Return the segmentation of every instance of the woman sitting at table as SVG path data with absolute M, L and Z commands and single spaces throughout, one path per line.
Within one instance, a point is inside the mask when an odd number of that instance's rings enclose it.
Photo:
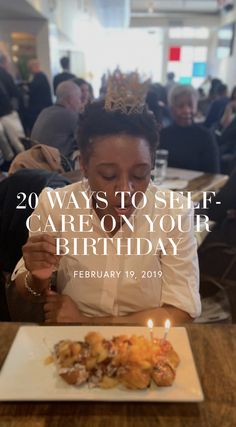
M 197 92 L 190 86 L 176 85 L 170 93 L 169 100 L 169 105 L 174 122 L 174 124 L 166 128 L 162 129 L 160 136 L 160 147 L 169 151 L 168 164 L 171 167 L 214 173 L 219 173 L 219 152 L 217 144 L 210 132 L 206 129 L 198 125 L 194 124 L 193 120 L 197 109 Z
M 160 325 L 168 317 L 175 323 L 184 323 L 200 315 L 199 285 L 196 246 L 193 232 L 191 207 L 184 207 L 180 210 L 169 206 L 170 192 L 165 191 L 162 200 L 157 200 L 155 196 L 158 189 L 149 181 L 158 138 L 155 119 L 145 106 L 144 84 L 138 83 L 137 76 L 133 74 L 126 78 L 122 75 L 111 78 L 105 101 L 94 102 L 87 107 L 80 127 L 79 142 L 81 153 L 81 165 L 86 179 L 66 187 L 62 190 L 42 191 L 38 205 L 30 222 L 31 235 L 23 249 L 23 258 L 16 267 L 12 277 L 19 292 L 25 297 L 35 301 L 45 298 L 44 310 L 46 322 L 71 322 L 134 323 L 145 324 L 150 317 Z M 181 214 L 183 228 L 191 230 L 183 233 L 176 226 L 172 227 L 170 214 L 175 221 L 177 214 Z M 158 215 L 167 217 L 168 231 L 164 232 L 158 221 Z M 57 270 L 56 292 L 49 291 L 51 276 Z M 61 209 L 50 206 L 57 196 L 62 199 L 64 204 Z M 56 247 L 59 238 L 67 255 L 59 256 Z M 67 224 L 60 223 L 62 215 L 67 215 Z M 186 199 L 179 194 L 179 203 L 185 205 Z M 174 254 L 173 241 L 178 246 L 177 255 Z M 49 213 L 54 224 L 47 222 Z M 155 227 L 151 231 L 151 220 Z M 58 233 L 64 226 L 66 231 Z

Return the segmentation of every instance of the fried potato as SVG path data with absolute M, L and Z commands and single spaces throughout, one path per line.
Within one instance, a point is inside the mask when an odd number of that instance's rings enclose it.
M 90 385 L 106 389 L 112 388 L 120 384 L 129 389 L 136 390 L 145 389 L 150 386 L 152 379 L 157 386 L 172 386 L 176 373 L 176 369 L 180 362 L 180 358 L 169 341 L 161 339 L 157 339 L 151 341 L 143 336 L 134 336 L 129 337 L 125 335 L 114 337 L 110 340 L 104 339 L 102 335 L 96 332 L 91 332 L 85 336 L 85 341 L 79 341 L 63 340 L 57 343 L 54 347 L 53 358 L 58 370 L 58 374 L 69 384 L 77 386 L 86 382 Z
M 170 386 L 172 385 L 175 378 L 175 371 L 173 367 L 167 362 L 163 361 L 160 361 L 154 368 L 152 371 L 152 378 L 158 387 L 159 386 Z
M 118 370 L 118 376 L 119 380 L 123 385 L 129 389 L 145 389 L 150 385 L 151 379 L 151 370 L 143 370 L 136 366 L 128 366 L 128 367 Z

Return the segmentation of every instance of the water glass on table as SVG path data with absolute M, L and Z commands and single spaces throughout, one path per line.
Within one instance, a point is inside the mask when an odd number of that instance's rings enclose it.
M 156 149 L 155 164 L 153 173 L 154 181 L 156 184 L 160 184 L 163 182 L 166 177 L 168 161 L 168 150 L 162 149 L 158 149 L 157 151 Z

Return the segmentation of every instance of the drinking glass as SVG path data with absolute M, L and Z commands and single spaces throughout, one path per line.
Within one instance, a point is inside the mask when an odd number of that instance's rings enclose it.
M 162 149 L 158 149 L 157 151 L 156 149 L 155 164 L 153 174 L 154 182 L 158 184 L 160 184 L 165 180 L 167 171 L 168 159 L 168 150 Z

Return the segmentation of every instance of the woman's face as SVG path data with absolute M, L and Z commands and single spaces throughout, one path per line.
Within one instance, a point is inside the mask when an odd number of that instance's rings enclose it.
M 100 211 L 96 209 L 99 217 L 109 214 L 118 219 L 121 214 L 125 215 L 129 217 L 135 209 L 131 203 L 131 197 L 136 191 L 145 193 L 150 180 L 150 174 L 152 167 L 151 155 L 148 142 L 144 138 L 127 135 L 111 135 L 98 137 L 93 140 L 92 152 L 89 159 L 85 164 L 82 159 L 82 165 L 85 175 L 88 179 L 90 187 L 92 191 L 101 191 L 106 192 L 106 198 L 108 202 L 108 207 Z M 125 208 L 121 210 L 121 195 L 115 196 L 115 192 L 130 192 L 125 195 Z M 141 200 L 141 194 L 134 199 L 136 204 Z
M 179 126 L 183 126 L 184 127 L 189 126 L 192 124 L 194 115 L 196 112 L 196 102 L 193 96 L 185 94 L 178 96 L 175 101 L 175 103 L 172 107 L 172 114 L 175 121 Z

